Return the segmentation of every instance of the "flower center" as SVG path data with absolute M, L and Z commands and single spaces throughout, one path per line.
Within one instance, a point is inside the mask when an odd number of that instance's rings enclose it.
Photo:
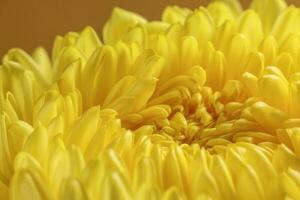
M 221 92 L 213 92 L 211 88 L 204 87 L 192 95 L 188 98 L 182 100 L 180 104 L 170 105 L 169 114 L 165 117 L 160 117 L 156 118 L 152 116 L 150 120 L 145 117 L 144 121 L 134 124 L 131 129 L 135 130 L 144 126 L 153 126 L 152 141 L 155 143 L 165 144 L 174 142 L 181 144 L 198 144 L 207 148 L 213 147 L 217 145 L 226 145 L 237 140 L 241 140 L 241 138 L 235 138 L 234 135 L 238 130 L 235 126 L 236 122 L 240 119 L 242 111 L 245 107 L 245 104 L 237 101 L 232 101 L 225 98 L 221 94 Z
M 205 96 L 208 94 L 195 93 L 192 98 L 187 100 L 183 100 L 182 105 L 175 105 L 172 109 L 171 113 L 167 118 L 160 120 L 155 121 L 154 125 L 156 134 L 160 134 L 172 138 L 179 143 L 185 143 L 189 144 L 198 143 L 204 130 L 214 127 L 219 119 L 221 111 L 224 106 L 219 102 L 217 102 L 218 93 L 216 93 L 212 96 Z

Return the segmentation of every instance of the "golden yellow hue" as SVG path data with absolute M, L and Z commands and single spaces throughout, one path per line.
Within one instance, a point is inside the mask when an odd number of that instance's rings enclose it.
M 242 10 L 237 0 L 217 0 L 205 7 L 200 7 L 193 11 L 175 6 L 166 8 L 160 21 L 148 21 L 141 16 L 119 8 L 114 9 L 110 18 L 104 27 L 101 40 L 93 29 L 89 27 L 78 33 L 72 32 L 55 38 L 51 58 L 43 48 L 38 48 L 30 55 L 20 49 L 12 49 L 4 56 L 0 71 L 1 88 L 0 97 L 0 199 L 22 200 L 151 199 L 195 199 L 199 200 L 218 199 L 230 200 L 235 199 L 249 200 L 264 199 L 300 199 L 300 9 L 293 6 L 287 6 L 283 0 L 253 0 L 249 9 Z

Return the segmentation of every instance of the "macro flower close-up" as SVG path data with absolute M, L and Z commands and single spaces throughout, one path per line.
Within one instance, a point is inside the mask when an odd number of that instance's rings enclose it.
M 69 32 L 55 37 L 51 50 L 38 46 L 32 53 L 19 48 L 11 48 L 3 55 L 0 67 L 0 199 L 21 200 L 157 200 L 190 200 L 295 200 L 300 199 L 300 8 L 280 0 L 252 0 L 248 7 L 242 8 L 238 0 L 217 0 L 193 9 L 171 5 L 166 7 L 157 21 L 150 20 L 140 14 L 118 7 L 114 8 L 104 26 L 98 30 L 88 26 L 80 31 Z

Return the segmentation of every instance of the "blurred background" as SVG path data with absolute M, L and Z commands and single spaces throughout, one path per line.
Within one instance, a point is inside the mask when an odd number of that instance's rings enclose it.
M 113 7 L 118 6 L 141 14 L 151 20 L 159 19 L 164 7 L 168 5 L 179 5 L 184 7 L 195 8 L 201 5 L 206 5 L 210 0 L 159 0 L 155 1 L 131 0 L 0 0 L 0 59 L 9 48 L 16 47 L 22 48 L 29 52 L 38 46 L 43 46 L 50 50 L 55 36 L 59 34 L 63 34 L 69 31 L 78 31 L 88 25 L 92 26 L 98 33 L 101 33 L 103 24 L 109 17 Z M 250 0 L 240 0 L 243 7 L 247 7 Z M 300 6 L 300 0 L 287 0 L 288 2 Z

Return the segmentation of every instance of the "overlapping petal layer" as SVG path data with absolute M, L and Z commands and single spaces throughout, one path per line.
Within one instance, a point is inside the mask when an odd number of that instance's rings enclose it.
M 300 9 L 293 6 L 287 6 L 283 0 L 253 0 L 249 8 L 243 11 L 237 0 L 219 0 L 193 10 L 174 6 L 165 8 L 160 21 L 149 21 L 137 14 L 118 8 L 114 9 L 110 18 L 104 27 L 101 39 L 93 29 L 88 27 L 78 33 L 72 32 L 56 37 L 51 56 L 42 48 L 37 48 L 31 55 L 20 49 L 12 49 L 4 56 L 0 70 L 1 89 L 0 98 L 0 199 L 24 200 L 43 199 L 208 199 L 300 199 L 300 23 Z

